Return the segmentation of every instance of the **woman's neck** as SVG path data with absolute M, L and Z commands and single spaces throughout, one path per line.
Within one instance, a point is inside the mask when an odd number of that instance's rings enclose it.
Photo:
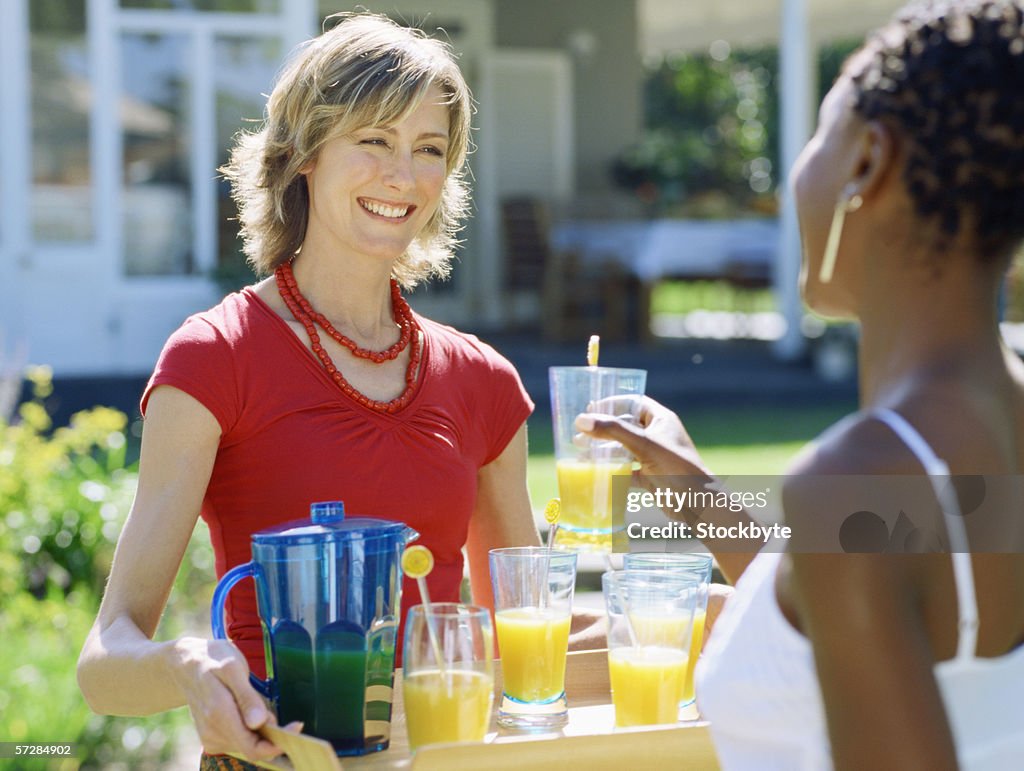
M 964 379 L 984 375 L 989 367 L 1004 367 L 1000 342 L 996 304 L 998 281 L 978 270 L 977 266 L 960 260 L 960 269 L 948 265 L 937 275 L 921 280 L 920 276 L 906 280 L 882 277 L 871 293 L 872 301 L 861 309 L 860 370 L 861 404 L 867 407 L 888 403 L 909 384 L 919 381 L 936 382 L 949 377 Z
M 327 317 L 335 327 L 358 342 L 371 348 L 384 347 L 394 341 L 397 331 L 392 309 L 390 284 L 391 264 L 376 261 L 350 260 L 339 255 L 334 256 L 305 244 L 292 265 L 298 289 L 315 310 Z

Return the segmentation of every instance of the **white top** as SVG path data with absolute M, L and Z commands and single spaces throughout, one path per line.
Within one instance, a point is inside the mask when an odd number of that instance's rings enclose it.
M 784 617 L 775 598 L 775 577 L 782 553 L 761 553 L 748 565 L 718 621 L 697 667 L 697 698 L 702 716 L 708 719 L 719 759 L 724 771 L 815 771 L 832 768 L 826 721 L 811 645 Z M 959 505 L 948 483 L 949 469 L 908 422 L 892 410 L 878 410 L 871 415 L 887 424 L 907 445 L 927 470 L 946 519 L 951 548 L 959 615 L 958 649 L 954 658 L 936 664 L 934 669 L 956 744 L 960 767 L 996 771 L 1024 769 L 1024 644 L 997 658 L 976 657 L 977 609 L 971 561 Z

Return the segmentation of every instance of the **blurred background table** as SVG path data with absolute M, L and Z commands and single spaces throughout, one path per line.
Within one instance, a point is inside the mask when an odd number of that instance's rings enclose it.
M 700 281 L 723 281 L 739 289 L 771 287 L 779 237 L 779 225 L 777 219 L 704 220 L 657 219 L 653 220 L 566 220 L 552 224 L 550 231 L 549 294 L 566 294 L 581 284 L 593 285 L 613 280 L 616 286 L 605 293 L 610 298 L 603 313 L 613 333 L 615 324 L 621 325 L 629 339 L 648 339 L 650 335 L 650 296 L 655 283 L 665 280 Z M 561 332 L 556 330 L 551 336 L 556 338 Z
M 779 238 L 779 225 L 777 219 L 705 220 L 659 219 L 612 221 L 569 220 L 553 224 L 551 232 L 551 243 L 557 253 L 576 253 L 584 264 L 618 264 L 645 284 L 671 278 L 684 280 L 741 278 L 744 274 L 765 281 L 770 280 Z

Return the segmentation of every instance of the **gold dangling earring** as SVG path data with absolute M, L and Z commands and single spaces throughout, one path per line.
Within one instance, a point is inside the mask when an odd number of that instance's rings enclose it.
M 833 275 L 846 214 L 859 209 L 863 202 L 861 196 L 857 194 L 845 195 L 838 200 L 834 212 L 818 277 L 820 283 L 825 284 L 830 282 Z

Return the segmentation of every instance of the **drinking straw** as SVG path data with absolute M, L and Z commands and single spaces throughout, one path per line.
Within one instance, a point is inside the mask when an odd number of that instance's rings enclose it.
M 547 548 L 549 557 L 553 547 L 555 538 L 558 528 L 558 522 L 560 515 L 560 498 L 551 498 L 545 507 L 544 514 L 545 519 L 549 525 L 549 529 L 547 539 Z
M 549 500 L 544 509 L 544 516 L 549 526 L 547 538 L 543 584 L 543 588 L 540 594 L 540 607 L 543 608 L 549 604 L 550 585 L 549 580 L 549 575 L 551 556 L 558 527 L 558 521 L 560 514 L 560 499 L 556 497 Z
M 591 335 L 588 342 L 587 353 L 587 366 L 594 367 L 598 366 L 600 339 L 599 335 Z
M 598 364 L 600 344 L 600 335 L 590 335 L 587 347 L 587 366 L 591 368 L 596 368 Z M 591 379 L 590 396 L 590 400 L 586 410 L 590 411 L 596 409 L 596 405 L 600 388 L 598 380 L 599 376 L 595 372 L 595 376 Z M 586 451 L 587 455 L 592 457 L 592 453 L 591 448 L 592 440 L 590 440 Z
M 600 335 L 591 335 L 588 342 L 587 351 L 587 366 L 592 367 L 598 367 L 600 344 Z M 629 615 L 629 605 L 626 594 L 622 593 L 622 600 L 623 614 L 628 634 L 633 647 L 639 647 L 638 638 Z M 612 563 L 610 554 L 604 553 L 605 565 L 609 571 L 615 571 Z M 596 405 L 597 397 L 596 391 L 597 387 L 595 382 L 590 406 Z M 547 518 L 547 508 L 544 514 Z M 549 540 L 549 554 L 551 546 Z
M 444 663 L 442 658 L 438 635 L 434 623 L 434 617 L 430 607 L 430 601 L 426 578 L 432 570 L 434 563 L 433 555 L 427 547 L 422 545 L 413 545 L 405 549 L 401 561 L 401 567 L 406 575 L 415 579 L 417 583 L 421 597 L 428 634 L 435 658 L 442 676 L 447 681 Z

